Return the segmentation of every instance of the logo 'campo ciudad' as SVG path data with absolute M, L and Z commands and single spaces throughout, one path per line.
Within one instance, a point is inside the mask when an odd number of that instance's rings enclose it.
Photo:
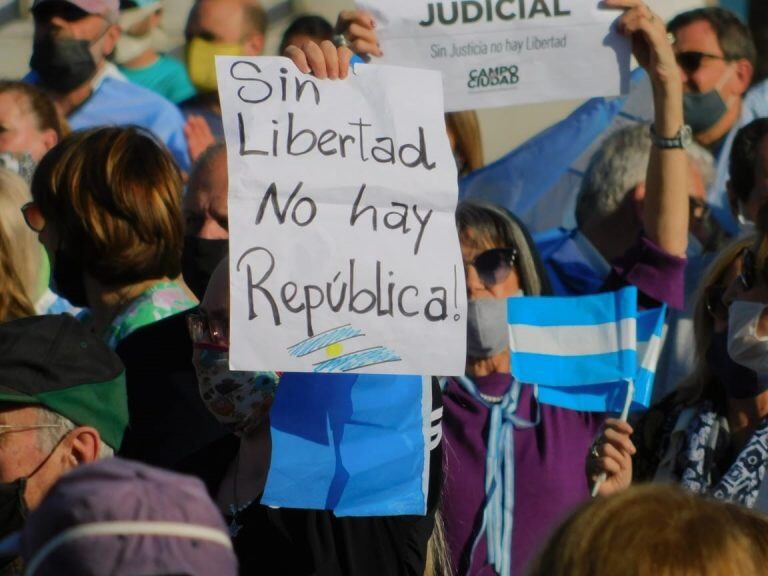
M 474 69 L 469 71 L 469 77 L 467 85 L 469 89 L 498 88 L 513 86 L 519 82 L 519 70 L 517 65 L 499 66 Z
M 452 0 L 454 1 L 433 2 L 429 3 L 427 17 L 418 23 L 423 27 L 427 27 L 437 24 L 448 25 L 473 23 L 482 21 L 489 22 L 498 21 L 525 20 L 568 16 L 572 13 L 564 7 L 569 0 Z

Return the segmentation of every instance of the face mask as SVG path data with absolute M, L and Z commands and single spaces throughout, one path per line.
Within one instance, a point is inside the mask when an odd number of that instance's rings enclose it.
M 242 55 L 242 46 L 238 44 L 232 44 L 213 42 L 197 37 L 193 37 L 188 44 L 186 56 L 187 67 L 192 84 L 201 92 L 215 92 L 217 88 L 215 61 L 215 55 L 238 56 Z
M 712 343 L 706 353 L 706 360 L 710 368 L 725 389 L 728 397 L 738 399 L 752 398 L 758 395 L 766 389 L 765 384 L 759 382 L 757 373 L 733 361 L 728 352 L 728 332 L 713 335 Z
M 53 267 L 53 278 L 57 293 L 65 298 L 72 304 L 78 307 L 88 307 L 88 302 L 84 278 L 84 270 L 81 260 L 74 257 L 68 250 L 60 248 L 55 252 Z
M 507 299 L 483 298 L 468 301 L 467 332 L 467 356 L 475 359 L 490 358 L 505 351 L 509 348 L 509 331 L 507 321 Z
M 43 85 L 54 92 L 59 93 L 67 93 L 89 81 L 96 73 L 98 67 L 90 50 L 91 44 L 88 40 L 78 40 L 71 38 L 56 38 L 52 36 L 46 36 L 34 45 L 30 63 L 30 67 L 39 74 Z
M 274 372 L 238 372 L 229 370 L 228 352 L 196 347 L 193 358 L 193 362 L 197 376 L 200 395 L 212 415 L 222 424 L 235 434 L 241 434 L 249 428 L 257 426 L 269 412 L 279 383 L 279 375 Z
M 736 300 L 729 306 L 728 347 L 728 352 L 731 358 L 739 364 L 753 370 L 759 374 L 768 374 L 768 338 L 762 338 L 756 333 L 761 314 L 766 307 L 763 303 Z
M 115 62 L 122 65 L 142 55 L 147 51 L 153 48 L 154 42 L 152 33 L 151 32 L 142 36 L 136 36 L 125 33 L 123 33 L 118 41 L 114 55 Z
M 712 127 L 726 114 L 728 107 L 720 94 L 720 90 L 730 77 L 733 70 L 730 66 L 714 89 L 704 93 L 686 93 L 683 95 L 684 117 L 685 123 L 689 125 L 695 134 L 701 133 L 706 131 Z
M 23 527 L 28 511 L 24 496 L 27 480 L 25 476 L 13 482 L 7 483 L 0 483 L 0 539 L 4 538 Z
M 203 239 L 191 236 L 185 237 L 182 259 L 182 271 L 185 282 L 197 297 L 202 300 L 212 273 L 220 262 L 228 255 L 228 240 L 215 240 Z

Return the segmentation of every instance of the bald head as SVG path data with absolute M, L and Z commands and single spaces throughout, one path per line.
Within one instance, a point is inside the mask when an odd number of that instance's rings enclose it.
M 200 158 L 193 167 L 190 177 L 188 191 L 184 198 L 183 207 L 186 226 L 186 235 L 209 240 L 223 240 L 228 239 L 228 208 L 227 204 L 228 188 L 227 161 L 226 148 L 222 142 L 208 149 Z
M 260 55 L 264 47 L 264 36 L 267 24 L 266 13 L 260 5 L 257 0 L 198 0 L 193 6 L 187 22 L 186 33 L 187 40 L 197 36 L 213 42 L 229 44 L 241 44 L 243 48 L 243 54 L 253 56 Z

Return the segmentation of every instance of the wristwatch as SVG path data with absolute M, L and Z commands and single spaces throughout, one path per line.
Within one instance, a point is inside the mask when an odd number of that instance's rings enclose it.
M 650 137 L 653 144 L 660 149 L 686 149 L 693 143 L 693 132 L 690 126 L 684 124 L 673 138 L 662 138 L 656 133 L 654 125 L 650 125 Z

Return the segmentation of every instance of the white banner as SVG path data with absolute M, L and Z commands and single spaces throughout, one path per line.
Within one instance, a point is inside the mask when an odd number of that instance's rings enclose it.
M 446 111 L 454 111 L 598 96 L 611 96 L 626 93 L 629 87 L 630 48 L 628 42 L 617 34 L 612 25 L 621 12 L 598 8 L 599 0 L 357 0 L 358 7 L 372 11 L 377 21 L 377 29 L 385 63 L 440 70 L 444 74 Z
M 411 374 L 462 374 L 465 368 L 466 290 L 454 213 L 458 194 L 456 168 L 444 125 L 441 78 L 437 72 L 382 66 L 358 65 L 347 80 L 319 80 L 301 73 L 286 58 L 216 57 L 218 82 L 228 154 L 230 255 L 230 367 L 237 370 Z

